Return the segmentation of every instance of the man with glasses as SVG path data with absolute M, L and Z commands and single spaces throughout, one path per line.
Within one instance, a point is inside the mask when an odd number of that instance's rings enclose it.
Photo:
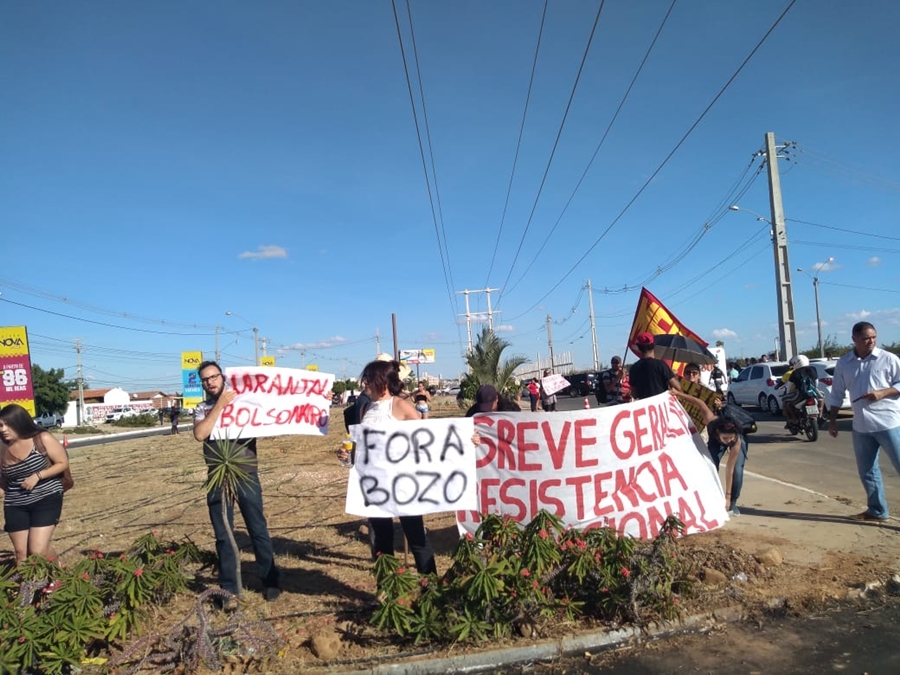
M 281 595 L 279 583 L 279 571 L 275 565 L 273 549 L 263 509 L 261 487 L 258 476 L 256 437 L 241 442 L 239 457 L 248 476 L 239 486 L 236 492 L 236 499 L 250 537 L 258 568 L 258 574 L 263 586 L 263 596 L 266 601 L 273 601 Z M 204 361 L 198 368 L 202 386 L 207 395 L 206 399 L 195 407 L 193 432 L 196 440 L 203 442 L 204 459 L 211 470 L 222 450 L 218 441 L 209 438 L 222 411 L 235 400 L 236 393 L 228 387 L 220 367 L 215 361 Z M 222 490 L 210 491 L 207 497 L 208 508 L 215 535 L 217 553 L 219 561 L 219 586 L 234 595 L 239 595 L 236 574 L 236 560 L 228 537 L 229 530 L 222 513 Z M 233 531 L 233 504 L 227 504 L 229 525 Z M 221 608 L 230 606 L 217 598 L 215 603 Z
M 884 449 L 896 470 L 900 473 L 900 357 L 877 347 L 877 331 L 870 322 L 857 322 L 852 329 L 853 350 L 843 355 L 836 363 L 829 403 L 830 416 L 828 430 L 832 437 L 838 436 L 837 415 L 843 401 L 845 390 L 849 392 L 853 410 L 852 437 L 859 476 L 867 495 L 867 510 L 850 518 L 863 521 L 885 521 L 890 517 L 878 461 L 879 449 Z

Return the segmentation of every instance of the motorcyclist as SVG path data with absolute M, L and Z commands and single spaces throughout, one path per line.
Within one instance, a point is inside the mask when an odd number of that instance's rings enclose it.
M 813 395 L 816 399 L 818 408 L 818 421 L 820 428 L 823 415 L 824 399 L 814 385 L 818 376 L 814 367 L 810 366 L 809 358 L 804 355 L 799 355 L 791 359 L 790 364 L 793 367 L 782 376 L 782 381 L 778 386 L 786 386 L 786 390 L 782 397 L 783 410 L 786 420 L 785 428 L 789 429 L 792 433 L 797 433 L 799 420 L 798 411 L 796 406 L 801 400 Z M 810 382 L 813 386 L 807 386 Z

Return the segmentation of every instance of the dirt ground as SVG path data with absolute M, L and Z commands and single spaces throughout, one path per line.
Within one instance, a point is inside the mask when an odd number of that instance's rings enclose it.
M 277 602 L 267 603 L 261 598 L 252 555 L 240 518 L 237 524 L 246 592 L 242 611 L 250 618 L 268 622 L 285 641 L 277 672 L 342 672 L 368 665 L 372 660 L 389 661 L 419 650 L 408 645 L 399 646 L 367 629 L 366 620 L 375 602 L 375 587 L 367 538 L 362 535 L 364 520 L 344 513 L 347 470 L 339 465 L 334 454 L 344 434 L 340 408 L 334 408 L 329 437 L 287 437 L 259 440 L 260 474 L 268 520 L 285 592 Z M 63 560 L 93 548 L 116 552 L 150 530 L 158 530 L 160 538 L 178 540 L 187 537 L 203 548 L 213 550 L 212 530 L 207 514 L 203 484 L 205 473 L 200 446 L 186 430 L 179 435 L 151 437 L 82 448 L 72 451 L 72 467 L 77 486 L 67 495 L 62 519 L 53 541 Z M 801 612 L 821 607 L 826 601 L 845 598 L 850 588 L 870 580 L 889 577 L 892 572 L 883 559 L 856 552 L 833 553 L 815 562 L 761 565 L 753 555 L 770 546 L 787 553 L 792 543 L 766 531 L 756 534 L 733 530 L 728 523 L 723 529 L 681 540 L 697 569 L 711 568 L 724 574 L 728 582 L 716 585 L 697 584 L 695 594 L 684 602 L 688 612 L 743 603 L 750 615 L 773 611 Z M 458 534 L 452 514 L 425 518 L 441 571 L 446 569 Z M 310 650 L 310 636 L 332 628 L 342 636 L 340 652 L 329 664 L 318 659 Z M 193 598 L 181 597 L 159 611 L 153 622 L 155 629 L 173 624 L 187 613 Z M 574 632 L 575 626 L 549 627 L 549 633 Z M 0 538 L 0 552 L 12 550 L 6 537 Z M 747 581 L 731 581 L 732 576 L 746 574 Z M 398 529 L 397 550 L 403 547 Z M 198 580 L 213 585 L 213 577 Z M 443 410 L 454 410 L 448 401 Z

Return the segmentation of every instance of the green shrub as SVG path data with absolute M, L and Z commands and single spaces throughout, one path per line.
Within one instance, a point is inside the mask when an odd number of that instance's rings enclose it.
M 158 426 L 158 414 L 154 413 L 144 413 L 139 415 L 128 417 L 124 417 L 110 424 L 118 427 L 133 428 L 152 426 Z
M 683 524 L 669 516 L 655 541 L 643 542 L 620 536 L 608 527 L 581 531 L 565 528 L 559 519 L 542 510 L 524 529 L 510 518 L 486 514 L 475 536 L 469 534 L 458 542 L 450 569 L 441 577 L 431 575 L 419 577 L 393 556 L 379 555 L 373 568 L 382 601 L 370 620 L 377 628 L 422 642 L 466 641 L 509 636 L 516 630 L 528 635 L 543 621 L 562 618 L 571 621 L 582 615 L 605 621 L 643 624 L 657 619 L 672 619 L 679 614 L 679 594 L 687 588 L 687 567 L 677 556 L 677 536 L 683 532 Z

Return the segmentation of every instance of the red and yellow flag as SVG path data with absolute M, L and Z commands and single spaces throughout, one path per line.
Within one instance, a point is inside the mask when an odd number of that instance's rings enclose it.
M 628 346 L 635 355 L 640 354 L 633 345 L 638 334 L 648 332 L 654 335 L 666 334 L 681 335 L 693 339 L 703 346 L 709 346 L 707 342 L 688 328 L 652 294 L 646 288 L 642 289 L 628 341 Z M 684 366 L 679 363 L 673 363 L 672 368 L 679 374 Z

